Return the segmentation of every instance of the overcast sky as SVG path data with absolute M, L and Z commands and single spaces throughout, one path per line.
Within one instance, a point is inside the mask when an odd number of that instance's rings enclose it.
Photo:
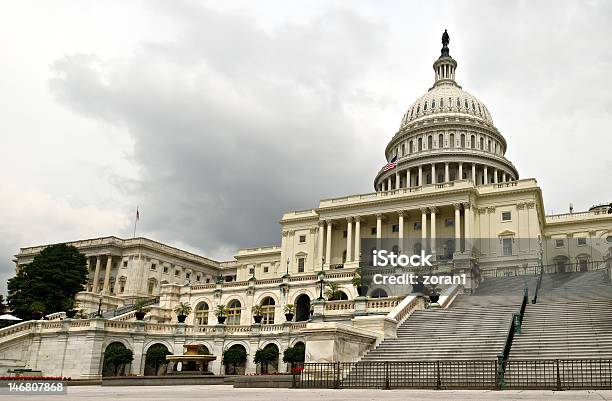
M 125 1 L 3 1 L 0 22 L 0 293 L 14 272 L 13 255 L 25 246 L 112 235 L 130 238 L 137 204 L 142 212 L 137 234 L 220 259 L 229 259 L 239 247 L 278 244 L 280 239 L 279 219 L 284 211 L 316 207 L 320 198 L 372 191 L 373 176 L 384 163 L 384 147 L 398 128 L 403 112 L 433 84 L 432 62 L 439 56 L 441 32 L 449 30 L 451 55 L 458 61 L 457 81 L 486 104 L 508 144 L 507 155 L 523 177 L 535 177 L 543 190 L 546 213 L 566 212 L 571 201 L 577 210 L 612 200 L 610 140 L 612 94 L 609 76 L 612 69 L 612 2 L 512 1 L 423 2 L 393 1 Z

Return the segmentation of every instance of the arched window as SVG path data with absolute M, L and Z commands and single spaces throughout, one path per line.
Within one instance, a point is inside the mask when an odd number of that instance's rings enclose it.
M 457 105 L 457 108 L 461 108 L 461 105 L 460 100 L 461 99 L 457 98 L 457 103 L 456 101 Z
M 148 280 L 148 294 L 151 295 L 153 294 L 157 286 L 157 281 L 153 278 L 152 278 Z
M 427 149 L 432 149 L 433 147 L 433 142 L 432 135 L 429 135 L 427 139 Z
M 440 108 L 442 109 L 444 107 L 444 103 L 443 98 L 440 98 Z
M 418 151 L 421 151 L 422 149 L 422 138 L 418 138 Z
M 418 115 L 420 111 L 420 105 L 418 105 L 417 108 L 416 112 L 417 114 Z
M 489 138 L 488 143 L 488 151 L 491 152 L 491 141 Z
M 464 105 L 466 110 L 469 108 L 467 99 L 464 100 Z
M 266 325 L 267 324 L 274 324 L 275 307 L 275 303 L 274 299 L 270 297 L 265 297 L 261 303 L 263 320 L 262 318 L 262 324 Z
M 461 134 L 460 139 L 460 146 L 461 148 L 465 148 L 465 134 Z
M 405 152 L 405 144 L 402 144 L 401 147 L 401 152 L 400 156 L 404 156 Z
M 375 289 L 370 295 L 370 298 L 384 298 L 388 297 L 387 293 L 382 289 L 378 288 L 379 289 Z
M 471 135 L 470 141 L 470 145 L 472 149 L 475 149 L 476 142 L 475 137 L 474 135 Z
M 435 99 L 432 99 L 431 108 L 434 109 L 435 109 Z
M 444 138 L 443 134 L 439 134 L 438 143 L 438 148 L 443 148 L 444 146 Z
M 241 311 L 241 305 L 240 301 L 236 300 L 232 300 L 228 305 L 227 317 L 227 321 L 226 324 L 229 325 L 239 325 L 240 323 Z
M 450 148 L 454 148 L 455 146 L 455 138 L 454 134 L 450 134 L 449 145 L 450 143 Z
M 484 150 L 484 140 L 481 136 L 480 141 L 480 145 L 479 149 L 482 150 Z
M 202 302 L 196 307 L 195 314 L 195 323 L 199 326 L 208 325 L 209 306 L 206 302 Z
M 427 102 L 424 102 L 423 109 L 423 111 L 426 111 L 427 109 Z
M 413 140 L 409 141 L 409 153 L 413 153 L 414 151 L 413 141 L 411 141 Z

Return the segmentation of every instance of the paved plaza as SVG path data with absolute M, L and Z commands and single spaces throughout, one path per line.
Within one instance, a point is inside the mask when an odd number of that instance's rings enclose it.
M 221 401 L 225 400 L 240 401 L 247 400 L 260 401 L 283 400 L 299 401 L 303 400 L 310 401 L 314 399 L 335 400 L 385 400 L 420 401 L 433 400 L 437 401 L 448 400 L 470 401 L 485 400 L 565 400 L 569 401 L 590 400 L 612 400 L 612 390 L 584 391 L 565 391 L 561 392 L 530 390 L 498 391 L 454 390 L 445 391 L 423 390 L 375 390 L 345 389 L 341 390 L 311 389 L 236 389 L 228 385 L 208 386 L 195 385 L 191 386 L 135 386 L 121 387 L 77 386 L 68 388 L 68 394 L 55 396 L 43 395 L 0 396 L 0 400 L 31 400 L 36 401 L 57 399 L 62 400 L 110 400 L 114 401 L 125 400 L 210 400 Z

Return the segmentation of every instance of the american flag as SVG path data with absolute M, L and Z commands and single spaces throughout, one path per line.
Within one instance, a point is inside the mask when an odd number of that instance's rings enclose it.
M 390 161 L 387 165 L 384 166 L 383 171 L 385 171 L 385 172 L 394 168 L 397 166 L 397 155 L 395 155 Z

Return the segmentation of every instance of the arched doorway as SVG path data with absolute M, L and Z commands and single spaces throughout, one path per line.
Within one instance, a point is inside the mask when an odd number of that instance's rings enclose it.
M 165 345 L 160 343 L 156 343 L 149 347 L 146 353 L 144 371 L 144 376 L 153 376 L 164 375 L 166 371 L 167 367 L 166 355 L 172 354 Z
M 310 304 L 311 300 L 307 294 L 302 294 L 297 297 L 295 302 L 296 310 L 296 322 L 302 321 L 306 321 L 310 319 Z
M 266 364 L 262 364 L 258 367 L 259 373 L 264 374 L 272 374 L 278 372 L 279 356 L 279 349 L 276 344 L 272 343 L 266 345 L 262 350 L 267 351 L 274 355 L 276 355 L 276 359 L 271 361 Z
M 373 290 L 371 294 L 370 293 L 370 298 L 384 298 L 388 297 L 388 296 L 385 290 L 380 288 L 376 288 L 378 289 Z
M 239 344 L 234 344 L 225 351 L 223 357 L 223 363 L 225 366 L 225 374 L 230 375 L 230 374 L 237 375 L 245 375 L 247 353 L 245 347 Z
M 119 342 L 111 342 L 105 349 L 103 356 L 102 376 L 106 377 L 111 376 L 125 375 L 125 374 L 130 372 L 131 363 L 133 359 L 133 354 L 131 350 L 127 349 L 123 343 Z
M 569 259 L 568 260 L 567 256 L 562 255 L 554 258 L 553 261 L 555 268 L 555 272 L 558 273 L 566 273 L 567 271 L 567 267 Z

